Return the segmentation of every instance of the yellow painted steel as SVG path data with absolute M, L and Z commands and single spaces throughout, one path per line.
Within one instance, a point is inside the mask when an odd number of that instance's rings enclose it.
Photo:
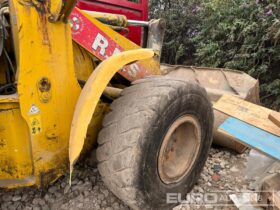
M 115 26 L 126 27 L 128 23 L 126 16 L 122 15 L 120 15 L 108 13 L 94 12 L 95 11 L 81 10 L 85 13 L 93 17 L 103 23 L 109 25 Z
M 89 77 L 93 71 L 95 69 L 96 65 L 93 61 L 93 60 L 89 53 L 87 53 L 87 51 L 80 46 L 74 42 L 73 41 L 73 46 L 74 62 L 74 66 L 77 79 L 80 80 L 86 81 Z
M 94 114 L 92 115 L 91 120 L 88 126 L 86 135 L 82 152 L 81 151 L 81 155 L 88 155 L 92 150 L 94 148 L 92 147 L 97 145 L 97 138 L 98 134 L 102 127 L 102 122 L 105 116 L 105 114 L 107 114 L 109 110 L 109 105 L 108 103 L 104 103 L 100 101 L 99 101 L 94 111 Z
M 126 52 L 115 55 L 104 61 L 96 68 L 96 59 L 85 50 L 72 41 L 70 25 L 62 21 L 50 21 L 50 17 L 57 19 L 62 7 L 61 0 L 35 1 L 10 0 L 10 12 L 17 71 L 16 81 L 17 85 L 17 94 L 0 97 L 0 187 L 14 188 L 15 187 L 35 185 L 42 187 L 53 182 L 69 169 L 69 157 L 71 165 L 78 158 L 83 148 L 88 149 L 93 145 L 101 126 L 102 121 L 109 108 L 109 104 L 100 100 L 101 95 L 116 72 L 125 65 L 135 61 L 139 61 L 154 74 L 159 74 L 159 64 L 158 59 L 153 50 L 143 49 L 120 35 L 90 16 L 91 20 L 116 41 Z M 5 83 L 4 73 L 7 66 L 1 63 L 0 72 L 0 82 Z M 87 81 L 82 93 L 77 80 Z
M 0 99 L 0 160 L 0 187 L 9 185 L 11 187 L 32 185 L 36 182 L 33 176 L 33 165 L 30 145 L 30 141 L 28 129 L 27 125 L 21 115 L 17 95 L 13 95 L 9 96 L 1 96 Z
M 133 62 L 140 60 L 152 58 L 155 55 L 153 50 L 149 49 L 137 49 L 139 50 L 134 50 L 123 52 L 119 54 L 112 56 L 101 63 L 95 70 L 89 78 L 81 93 L 76 106 L 72 123 L 70 138 L 69 151 L 70 170 L 72 171 L 73 165 L 79 156 L 84 144 L 84 140 L 86 136 L 88 125 L 91 120 L 92 115 L 104 90 L 111 79 L 117 71 L 127 64 Z
M 52 23 L 48 22 L 49 1 L 35 1 L 32 5 L 27 1 L 11 0 L 13 10 L 11 12 L 13 18 L 11 18 L 13 27 L 18 31 L 18 91 L 21 116 L 29 128 L 29 137 L 23 136 L 24 132 L 18 132 L 18 137 L 26 138 L 25 140 L 30 149 L 33 163 L 33 169 L 27 166 L 17 173 L 28 176 L 34 176 L 36 185 L 43 186 L 50 183 L 63 174 L 68 168 L 68 151 L 70 127 L 75 105 L 81 90 L 75 77 L 72 46 L 71 31 L 69 25 L 62 22 Z M 18 147 L 21 146 L 17 138 Z M 6 178 L 0 175 L 1 180 Z M 17 121 L 20 117 L 13 119 Z M 58 2 L 59 0 L 50 2 Z M 24 152 L 20 155 L 24 156 Z M 18 177 L 14 176 L 15 180 Z M 2 154 L 0 158 L 3 159 Z

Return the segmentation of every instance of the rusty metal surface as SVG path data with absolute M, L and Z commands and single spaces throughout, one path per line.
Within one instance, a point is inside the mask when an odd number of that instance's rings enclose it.
M 161 66 L 161 70 L 163 74 L 167 74 L 167 72 L 169 76 L 178 76 L 185 79 L 196 82 L 202 86 L 205 87 L 209 95 L 211 101 L 216 102 L 224 93 L 230 94 L 237 95 L 242 98 L 247 99 L 245 98 L 250 98 L 252 102 L 259 103 L 259 97 L 256 93 L 251 91 L 258 89 L 258 81 L 253 78 L 247 74 L 243 72 L 235 70 L 224 69 L 212 68 L 196 67 L 190 66 L 174 66 L 162 64 Z
M 61 14 L 60 14 L 63 21 L 66 22 L 67 22 L 70 15 L 77 2 L 77 0 L 66 0 L 68 1 L 64 1 L 64 7 L 62 9 Z
M 247 74 L 243 72 L 235 70 L 224 69 L 214 68 L 196 67 L 192 66 L 174 66 L 165 64 L 161 64 L 161 70 L 162 74 L 168 74 L 168 76 L 175 77 L 187 80 L 191 82 L 195 82 L 199 84 L 205 88 L 212 103 L 216 102 L 225 94 L 229 94 L 238 96 L 243 99 L 245 99 L 253 103 L 260 104 L 259 93 L 259 85 L 258 81 Z M 214 143 L 234 150 L 241 153 L 247 148 L 240 144 L 233 141 L 232 140 L 234 137 L 226 135 L 218 131 L 218 128 L 229 116 L 221 112 L 214 110 L 215 121 L 214 124 Z
M 158 169 L 159 175 L 162 181 L 166 184 L 176 183 L 182 180 L 191 169 L 195 161 L 198 154 L 201 143 L 201 128 L 199 122 L 194 116 L 186 115 L 179 118 L 171 125 L 164 138 L 161 146 L 159 155 L 158 160 Z
M 35 177 L 33 176 L 29 176 L 31 177 L 26 177 L 22 179 L 0 179 L 0 187 L 3 187 L 10 186 L 10 188 L 12 188 L 22 186 L 31 186 L 35 184 Z
M 148 48 L 154 49 L 160 57 L 162 49 L 163 44 L 164 34 L 165 34 L 166 24 L 165 20 L 161 19 L 156 19 L 158 20 L 151 20 L 149 23 L 149 27 L 147 41 L 147 48 Z

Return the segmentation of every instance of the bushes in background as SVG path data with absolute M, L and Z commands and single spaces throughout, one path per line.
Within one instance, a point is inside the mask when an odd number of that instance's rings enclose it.
M 224 68 L 223 67 L 241 70 L 260 80 L 262 101 L 267 105 L 279 109 L 280 105 L 280 6 L 280 2 L 275 0 L 268 1 L 254 0 L 203 0 L 199 1 L 191 0 L 162 0 L 160 1 L 152 0 L 150 5 L 151 17 L 157 18 L 162 17 L 168 21 L 167 30 L 163 52 L 163 62 L 174 64 L 184 64 L 199 65 Z

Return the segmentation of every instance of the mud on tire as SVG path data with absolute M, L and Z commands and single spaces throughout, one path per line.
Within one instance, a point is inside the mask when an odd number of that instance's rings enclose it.
M 167 202 L 167 193 L 181 193 L 182 197 L 188 193 L 198 179 L 207 158 L 212 141 L 213 111 L 205 90 L 196 84 L 165 76 L 159 76 L 142 79 L 137 81 L 123 91 L 121 97 L 117 99 L 112 103 L 110 112 L 104 119 L 103 124 L 103 128 L 100 133 L 98 139 L 99 146 L 97 150 L 98 168 L 103 179 L 108 188 L 118 197 L 133 209 L 170 209 L 176 204 Z M 186 132 L 181 139 L 179 147 L 167 151 L 167 148 L 172 147 L 163 139 L 173 139 L 165 137 L 176 122 L 189 115 L 196 122 L 197 126 L 195 132 L 191 128 L 192 124 L 188 129 L 199 142 L 196 145 L 196 153 L 192 148 L 193 143 L 187 138 L 192 137 Z M 174 162 L 168 162 L 169 156 L 178 158 L 171 159 Z M 174 153 L 168 153 L 172 150 Z M 181 169 L 180 166 L 186 166 Z

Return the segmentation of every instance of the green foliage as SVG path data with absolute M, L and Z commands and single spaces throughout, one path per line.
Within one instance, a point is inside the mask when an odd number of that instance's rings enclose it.
M 280 36 L 280 25 L 279 21 L 280 15 L 280 3 L 276 1 L 229 0 L 204 0 L 201 6 L 200 14 L 201 22 L 198 35 L 193 40 L 196 44 L 196 62 L 201 65 L 219 67 L 224 67 L 241 70 L 260 80 L 261 86 L 261 97 L 268 103 L 274 107 L 280 106 L 280 73 L 279 69 L 280 65 L 280 44 L 278 43 Z
M 280 1 L 274 0 L 204 0 L 197 1 L 193 0 L 153 0 L 150 2 L 151 18 L 157 18 L 162 17 L 166 19 L 167 23 L 167 29 L 163 51 L 163 61 L 172 64 L 187 64 L 236 69 L 244 71 L 248 73 L 259 80 L 261 85 L 261 97 L 264 103 L 274 108 L 279 109 L 280 105 L 280 7 Z
M 191 64 L 194 60 L 194 56 L 195 48 L 194 43 L 192 40 L 197 32 L 197 28 L 199 24 L 199 17 L 197 16 L 198 10 L 199 0 L 151 0 L 150 3 L 150 19 L 163 18 L 166 20 L 167 25 L 167 29 L 165 35 L 165 40 L 163 48 L 162 57 L 162 62 L 166 63 L 177 64 Z

